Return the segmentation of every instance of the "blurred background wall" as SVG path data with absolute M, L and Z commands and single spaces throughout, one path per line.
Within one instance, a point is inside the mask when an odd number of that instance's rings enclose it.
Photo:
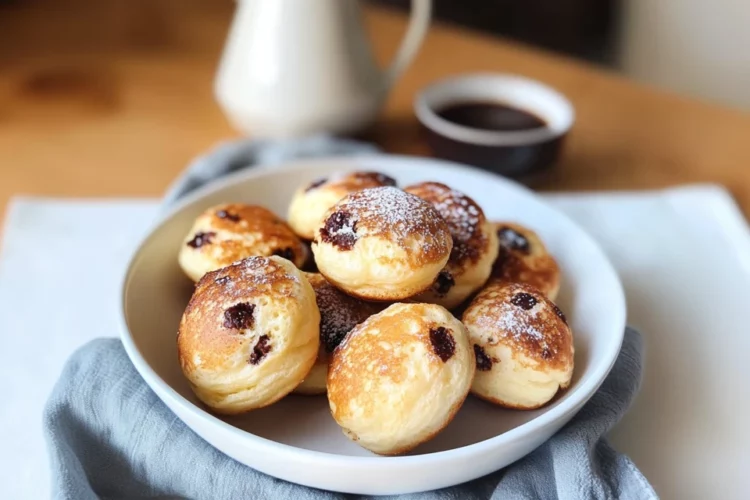
M 695 97 L 750 110 L 750 0 L 434 0 L 436 18 L 507 37 L 605 65 L 643 82 Z M 410 0 L 370 0 L 403 8 Z
M 483 31 L 489 34 L 497 34 L 556 51 L 602 63 L 612 63 L 613 46 L 619 1 L 629 0 L 433 0 L 433 15 L 438 19 Z M 395 6 L 404 9 L 410 5 L 411 0 L 370 0 L 375 3 Z
M 489 36 L 503 36 L 606 66 L 643 82 L 695 97 L 750 110 L 750 0 L 433 0 L 436 19 L 484 32 Z M 58 33 L 65 39 L 64 50 L 83 49 L 92 52 L 91 39 L 105 47 L 110 40 L 115 46 L 123 36 L 147 50 L 158 47 L 165 34 L 178 29 L 170 22 L 169 13 L 180 4 L 204 4 L 201 10 L 219 17 L 232 8 L 233 0 L 0 0 L 0 72 L 10 60 L 27 63 L 44 55 L 48 57 L 61 49 L 42 45 L 50 36 L 40 37 L 38 33 Z M 196 29 L 184 34 L 184 45 L 199 50 L 218 50 L 195 39 L 201 32 Z M 411 0 L 366 0 L 402 9 L 406 9 Z M 19 19 L 25 19 L 23 34 L 17 28 Z M 21 36 L 24 44 L 13 43 Z M 217 22 L 223 31 L 229 27 Z
M 631 77 L 677 91 L 750 110 L 750 0 L 623 0 L 619 21 L 621 33 L 618 49 L 618 67 Z

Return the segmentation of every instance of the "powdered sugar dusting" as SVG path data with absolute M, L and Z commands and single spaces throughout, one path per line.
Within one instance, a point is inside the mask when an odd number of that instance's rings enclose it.
M 539 319 L 539 311 L 542 307 L 539 303 L 531 309 L 520 311 L 504 304 L 498 317 L 496 327 L 500 337 L 507 340 L 511 340 L 517 345 L 534 345 L 534 351 L 540 351 L 549 353 L 552 351 L 557 352 L 557 347 L 555 346 L 551 349 L 547 338 L 549 334 L 555 332 L 551 331 L 546 334 L 540 329 L 544 326 L 544 322 Z
M 351 194 L 342 200 L 334 207 L 334 211 L 348 214 L 351 220 L 356 223 L 356 232 L 359 238 L 369 235 L 374 235 L 387 237 L 408 250 L 413 250 L 417 241 L 421 252 L 427 255 L 438 249 L 442 255 L 450 239 L 448 227 L 437 211 L 432 206 L 416 196 L 394 187 L 387 186 L 366 189 Z M 349 231 L 343 227 L 343 231 Z
M 572 335 L 569 328 L 556 312 L 556 306 L 539 291 L 526 285 L 491 282 L 477 296 L 463 315 L 463 319 L 468 328 L 480 333 L 482 340 L 479 344 L 504 345 L 510 347 L 514 354 L 521 354 L 532 359 L 544 362 L 546 366 L 563 366 L 572 361 Z M 532 305 L 530 301 L 514 302 L 513 298 L 527 295 L 535 300 Z
M 454 238 L 461 242 L 466 242 L 470 240 L 478 230 L 478 226 L 481 220 L 482 215 L 478 207 L 466 196 L 454 190 L 450 190 L 442 200 L 432 205 L 438 210 L 448 223 Z
M 453 239 L 453 249 L 451 255 L 451 264 L 459 264 L 467 259 L 475 260 L 483 250 L 487 240 L 481 229 L 481 225 L 484 221 L 485 217 L 480 207 L 468 196 L 443 184 L 432 182 L 426 182 L 406 188 L 406 191 L 412 193 L 429 202 L 437 210 L 447 223 Z
M 206 274 L 202 280 L 198 283 L 198 287 L 213 286 L 223 299 L 233 301 L 245 298 L 251 295 L 259 295 L 270 293 L 290 296 L 298 292 L 300 280 L 297 275 L 289 272 L 281 265 L 268 257 L 252 256 L 236 262 L 228 266 Z
M 530 310 L 520 313 L 510 309 L 505 310 L 502 315 L 498 318 L 497 326 L 499 331 L 503 333 L 506 337 L 511 336 L 518 342 L 524 337 L 540 341 L 544 340 L 544 336 L 535 325 L 533 321 L 537 318 L 538 312 L 538 306 Z

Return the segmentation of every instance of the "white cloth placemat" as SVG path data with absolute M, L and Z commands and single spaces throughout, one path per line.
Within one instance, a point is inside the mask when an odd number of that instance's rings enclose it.
M 727 192 L 709 185 L 667 191 L 586 195 L 554 195 L 547 198 L 570 215 L 598 239 L 621 274 L 628 298 L 630 323 L 642 330 L 647 346 L 647 362 L 643 390 L 631 411 L 611 435 L 616 448 L 630 455 L 663 498 L 741 498 L 747 481 L 743 474 L 750 469 L 750 428 L 745 424 L 750 408 L 750 393 L 742 384 L 750 375 L 750 342 L 744 312 L 750 302 L 750 235 L 746 224 Z M 0 409 L 0 498 L 43 498 L 49 496 L 47 461 L 41 430 L 41 410 L 67 356 L 77 347 L 106 331 L 116 335 L 120 276 L 133 249 L 156 215 L 155 201 L 66 201 L 42 199 L 16 199 L 9 210 L 0 257 L 0 345 L 4 346 L 0 374 L 7 387 Z
M 67 358 L 78 347 L 95 337 L 103 335 L 118 335 L 116 317 L 118 305 L 120 277 L 131 253 L 156 213 L 156 203 L 137 201 L 60 201 L 37 199 L 16 199 L 10 205 L 4 230 L 0 259 L 0 377 L 5 388 L 0 405 L 0 499 L 41 499 L 50 497 L 48 461 L 42 431 L 42 408 Z

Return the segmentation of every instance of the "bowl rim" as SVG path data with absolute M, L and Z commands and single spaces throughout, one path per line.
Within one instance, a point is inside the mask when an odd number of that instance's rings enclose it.
M 414 111 L 421 124 L 439 135 L 461 142 L 481 146 L 498 147 L 529 146 L 549 141 L 567 134 L 575 122 L 575 110 L 569 99 L 559 91 L 544 83 L 521 75 L 508 73 L 472 73 L 447 77 L 434 82 L 418 92 L 413 104 Z M 563 115 L 562 124 L 555 127 L 546 127 L 537 129 L 516 131 L 497 131 L 473 128 L 452 122 L 441 117 L 430 102 L 436 92 L 455 92 L 463 86 L 471 83 L 483 83 L 489 85 L 500 83 L 525 87 L 528 91 L 546 94 L 552 103 Z M 490 98 L 477 94 L 476 100 L 502 100 L 495 95 Z M 512 105 L 514 100 L 508 96 L 507 103 Z M 519 108 L 525 107 L 519 104 Z
M 228 436 L 251 441 L 255 447 L 288 457 L 294 456 L 296 461 L 317 462 L 324 461 L 327 465 L 347 468 L 372 465 L 389 466 L 433 465 L 449 461 L 475 456 L 524 438 L 535 431 L 545 428 L 578 411 L 594 394 L 614 366 L 622 345 L 626 323 L 626 306 L 624 290 L 618 274 L 597 242 L 582 228 L 565 214 L 554 208 L 527 188 L 515 182 L 477 168 L 439 159 L 402 155 L 372 154 L 365 156 L 336 156 L 291 160 L 283 163 L 249 168 L 228 174 L 189 193 L 169 208 L 160 212 L 157 217 L 138 242 L 121 278 L 118 317 L 121 340 L 128 356 L 143 379 L 174 413 L 174 406 L 197 419 L 205 421 Z M 616 305 L 614 303 L 612 324 L 618 326 L 605 354 L 607 361 L 599 363 L 595 370 L 572 391 L 567 399 L 525 423 L 491 438 L 475 443 L 447 450 L 407 456 L 354 456 L 306 449 L 268 439 L 236 427 L 215 416 L 181 395 L 156 373 L 143 356 L 136 345 L 128 325 L 127 296 L 128 288 L 137 263 L 142 258 L 145 246 L 171 218 L 191 204 L 231 185 L 282 170 L 289 173 L 306 170 L 321 164 L 328 166 L 339 164 L 342 170 L 354 170 L 361 167 L 356 164 L 364 158 L 394 165 L 406 162 L 424 163 L 438 170 L 430 171 L 438 176 L 441 169 L 468 169 L 474 174 L 492 181 L 508 184 L 510 189 L 521 190 L 577 228 L 581 234 L 600 254 L 603 264 L 616 280 Z

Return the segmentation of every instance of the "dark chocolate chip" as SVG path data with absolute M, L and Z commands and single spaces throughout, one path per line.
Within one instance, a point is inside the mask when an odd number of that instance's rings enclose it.
M 455 351 L 455 340 L 447 328 L 441 326 L 436 328 L 430 329 L 429 335 L 432 346 L 435 353 L 443 362 L 447 362 L 453 355 Z
M 487 371 L 491 370 L 493 363 L 493 359 L 487 355 L 483 348 L 477 344 L 473 345 L 476 361 L 476 366 L 478 370 L 483 371 Z
M 357 226 L 357 221 L 352 219 L 351 213 L 336 211 L 328 217 L 325 222 L 324 227 L 320 229 L 320 235 L 323 242 L 330 243 L 342 250 L 346 251 L 352 249 L 357 240 L 356 230 Z
M 536 298 L 532 294 L 521 292 L 514 295 L 511 300 L 511 303 L 516 306 L 520 307 L 525 310 L 529 310 L 533 308 L 538 302 Z
M 530 244 L 527 238 L 512 228 L 505 227 L 498 230 L 497 233 L 501 246 L 502 246 L 511 250 L 516 250 L 526 254 L 530 253 Z
M 272 350 L 272 346 L 269 342 L 269 336 L 264 334 L 260 336 L 257 342 L 253 348 L 253 351 L 248 360 L 250 364 L 256 365 Z
M 248 303 L 239 303 L 225 310 L 224 315 L 224 321 L 223 326 L 227 328 L 240 330 L 243 329 L 252 328 L 254 324 L 254 318 L 253 314 L 255 309 L 255 305 Z
M 219 210 L 216 214 L 217 217 L 235 222 L 239 222 L 241 220 L 240 219 L 239 215 L 231 213 L 225 210 Z
M 435 282 L 434 287 L 437 294 L 443 295 L 447 294 L 450 290 L 455 284 L 455 280 L 454 279 L 449 271 L 443 270 L 438 275 Z
M 327 182 L 327 178 L 321 178 L 316 180 L 309 184 L 305 190 L 305 192 L 308 192 L 326 183 Z
M 201 247 L 212 242 L 212 238 L 216 236 L 216 233 L 212 232 L 197 232 L 191 240 L 187 242 L 187 245 L 191 247 L 196 249 Z
M 292 248 L 287 247 L 287 248 L 278 249 L 273 252 L 273 255 L 281 257 L 290 261 L 294 261 L 295 255 L 295 254 Z
M 552 356 L 552 355 L 551 351 L 547 348 L 543 348 L 541 355 L 542 358 L 546 360 L 551 358 Z
M 561 309 L 556 305 L 554 305 L 554 311 L 557 316 L 562 319 L 562 320 L 566 325 L 568 324 L 567 319 L 565 315 Z

